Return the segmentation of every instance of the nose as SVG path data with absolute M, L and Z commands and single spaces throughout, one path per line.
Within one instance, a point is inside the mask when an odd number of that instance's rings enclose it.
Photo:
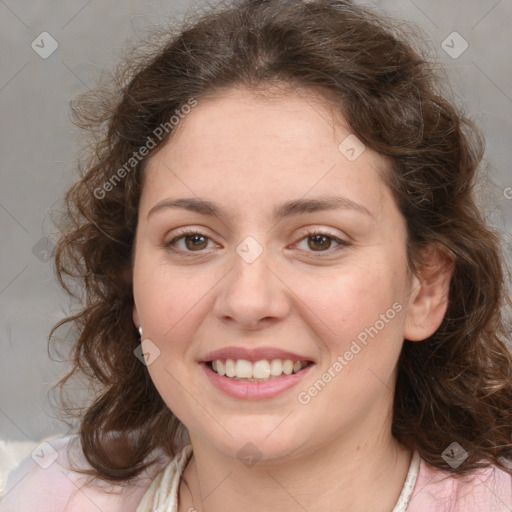
M 281 276 L 269 266 L 269 262 L 264 251 L 254 262 L 250 263 L 235 253 L 233 268 L 221 282 L 221 287 L 213 307 L 214 314 L 225 323 L 229 323 L 243 330 L 257 330 L 283 319 L 288 315 L 290 308 L 290 300 L 289 290 Z

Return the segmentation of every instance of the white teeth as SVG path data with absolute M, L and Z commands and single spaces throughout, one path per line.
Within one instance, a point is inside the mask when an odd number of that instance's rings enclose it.
M 290 360 L 285 360 L 283 363 L 283 373 L 285 373 L 287 375 L 291 375 L 293 371 L 293 362 Z
M 251 362 L 247 360 L 240 359 L 236 360 L 235 371 L 236 377 L 241 378 L 253 378 L 253 366 Z
M 271 361 L 270 366 L 270 371 L 272 376 L 278 376 L 282 374 L 282 360 L 280 359 L 276 359 Z
M 217 360 L 215 361 L 217 369 L 214 368 L 214 372 L 215 370 L 220 376 L 224 376 L 226 372 L 225 371 L 225 365 L 223 361 L 221 360 Z M 212 365 L 213 367 L 213 363 L 212 361 Z
M 289 359 L 283 360 L 279 359 L 267 360 L 261 360 L 254 362 L 242 359 L 235 360 L 231 359 L 223 360 L 219 359 L 211 362 L 213 371 L 221 376 L 238 379 L 260 379 L 267 380 L 285 375 L 290 375 L 298 372 L 308 364 L 304 361 L 293 361 Z
M 250 376 L 254 378 L 265 379 L 270 377 L 270 363 L 266 360 L 261 360 L 256 362 L 252 366 L 252 376 Z
M 235 361 L 231 359 L 227 359 L 225 365 L 225 375 L 228 377 L 234 377 L 236 376 L 236 372 Z

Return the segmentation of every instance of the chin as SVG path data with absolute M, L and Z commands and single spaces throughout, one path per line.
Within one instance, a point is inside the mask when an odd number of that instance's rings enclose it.
M 290 425 L 286 425 L 287 419 L 272 417 L 251 416 L 253 418 L 236 419 L 230 422 L 222 422 L 229 434 L 222 429 L 212 438 L 211 424 L 204 426 L 207 430 L 206 436 L 200 436 L 207 441 L 208 445 L 230 458 L 237 459 L 248 467 L 252 467 L 256 463 L 260 465 L 264 463 L 275 464 L 283 463 L 298 456 L 301 449 L 307 441 L 304 437 L 304 431 L 298 432 Z M 193 435 L 191 435 L 192 441 L 194 441 Z

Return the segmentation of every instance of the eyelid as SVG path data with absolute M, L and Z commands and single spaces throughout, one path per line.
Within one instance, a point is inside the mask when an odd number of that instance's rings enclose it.
M 188 254 L 192 255 L 195 251 L 185 251 L 178 249 L 176 249 L 172 246 L 175 242 L 188 236 L 198 235 L 202 236 L 215 243 L 212 237 L 206 233 L 206 229 L 202 227 L 198 228 L 191 226 L 184 227 L 175 229 L 172 238 L 168 242 L 164 241 L 161 245 L 166 249 L 168 249 L 176 253 L 183 254 Z M 201 251 L 197 251 L 197 255 L 205 252 L 205 249 Z
M 338 244 L 336 247 L 328 249 L 324 251 L 305 251 L 311 254 L 316 254 L 319 258 L 331 256 L 339 250 L 350 246 L 353 244 L 349 241 L 344 239 L 337 235 L 333 233 L 328 229 L 323 227 L 308 227 L 305 233 L 303 233 L 298 241 L 292 246 L 294 247 L 298 246 L 296 245 L 309 237 L 316 236 L 325 236 L 329 238 Z
M 340 239 L 341 235 L 338 235 L 332 232 L 331 232 L 329 228 L 314 226 L 313 227 L 309 226 L 307 228 L 306 226 L 306 231 L 300 236 L 302 236 L 301 241 L 305 236 L 326 235 L 335 239 Z
M 318 257 L 329 256 L 341 248 L 350 246 L 352 243 L 331 232 L 328 228 L 320 227 L 313 227 L 309 226 L 301 233 L 300 238 L 291 246 L 294 247 L 307 238 L 313 236 L 326 236 L 338 244 L 336 247 L 328 249 L 324 251 L 305 251 L 307 252 L 318 255 Z M 202 230 L 206 228 L 196 228 L 192 226 L 188 226 L 186 227 L 178 228 L 169 242 L 164 242 L 163 247 L 179 254 L 194 255 L 194 253 L 200 255 L 205 253 L 207 249 L 196 251 L 186 251 L 174 248 L 173 244 L 177 241 L 188 236 L 199 235 L 215 243 L 212 237 Z

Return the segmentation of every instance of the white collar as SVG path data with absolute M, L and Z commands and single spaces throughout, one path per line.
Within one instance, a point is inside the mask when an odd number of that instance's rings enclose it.
M 192 445 L 188 444 L 181 450 L 162 472 L 158 474 L 144 495 L 135 512 L 178 512 L 178 496 L 180 480 L 186 466 L 192 455 Z M 418 477 L 421 459 L 416 449 L 413 454 L 407 475 L 400 495 L 396 504 L 391 512 L 406 512 L 410 500 Z

